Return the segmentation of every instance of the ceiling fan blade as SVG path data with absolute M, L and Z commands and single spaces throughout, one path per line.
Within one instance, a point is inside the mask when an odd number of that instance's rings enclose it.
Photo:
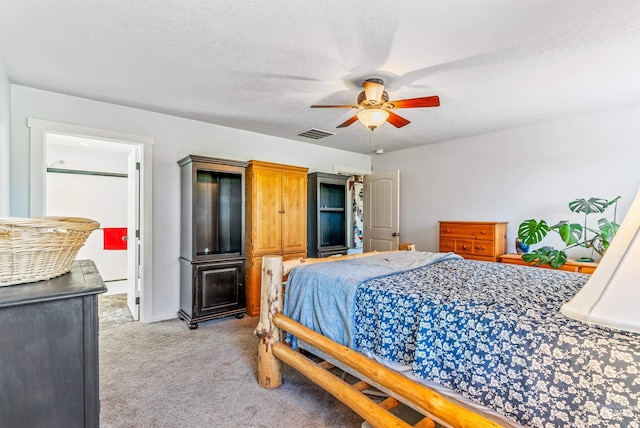
M 389 104 L 393 104 L 394 108 L 405 108 L 428 107 L 436 107 L 440 105 L 439 96 L 429 96 L 427 97 L 423 97 L 393 101 L 389 101 Z
M 387 111 L 389 114 L 387 121 L 397 128 L 400 128 L 410 123 L 410 121 L 388 110 Z
M 358 106 L 352 105 L 312 105 L 309 107 L 314 108 L 358 108 Z
M 336 127 L 337 128 L 343 128 L 348 126 L 357 121 L 358 119 L 357 115 L 355 115 L 349 119 Z

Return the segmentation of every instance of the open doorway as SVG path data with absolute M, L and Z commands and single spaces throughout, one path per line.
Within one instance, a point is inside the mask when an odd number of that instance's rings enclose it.
M 152 211 L 152 150 L 155 139 L 147 136 L 49 121 L 32 118 L 28 118 L 27 124 L 30 129 L 30 155 L 29 216 L 36 217 L 45 215 L 46 185 L 47 166 L 46 161 L 46 141 L 48 135 L 55 134 L 79 137 L 111 143 L 120 143 L 136 148 L 130 153 L 128 166 L 135 174 L 128 170 L 128 200 L 136 199 L 138 204 L 128 204 L 127 227 L 128 245 L 135 243 L 136 251 L 127 251 L 128 257 L 136 258 L 135 263 L 127 261 L 127 267 L 135 270 L 135 274 L 128 274 L 128 278 L 137 278 L 137 285 L 128 280 L 127 303 L 132 313 L 139 313 L 139 319 L 143 322 L 153 322 L 152 296 L 153 292 L 152 283 Z M 136 180 L 130 178 L 135 176 Z
M 352 254 L 373 251 L 384 251 L 397 250 L 399 246 L 400 235 L 399 214 L 399 199 L 400 183 L 399 170 L 382 173 L 353 174 L 348 181 L 347 201 L 350 205 L 347 227 L 347 234 L 349 245 L 348 253 Z
M 348 254 L 355 254 L 363 252 L 364 224 L 364 180 L 362 175 L 352 175 L 348 182 L 348 195 L 347 199 L 350 205 L 350 214 L 348 217 L 348 239 L 349 245 Z
M 73 216 L 90 218 L 100 223 L 100 228 L 91 234 L 76 258 L 93 260 L 107 286 L 107 294 L 127 294 L 127 305 L 134 320 L 139 319 L 139 294 L 138 262 L 139 247 L 137 237 L 139 220 L 136 208 L 139 204 L 138 178 L 136 169 L 137 149 L 135 145 L 63 134 L 47 133 L 45 144 L 46 173 L 45 190 L 45 216 Z

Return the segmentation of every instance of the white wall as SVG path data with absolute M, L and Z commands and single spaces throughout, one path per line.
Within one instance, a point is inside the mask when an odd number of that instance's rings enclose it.
M 46 177 L 46 216 L 72 216 L 89 218 L 100 222 L 100 229 L 92 232 L 78 254 L 76 259 L 90 259 L 94 261 L 105 281 L 111 281 L 127 279 L 127 250 L 104 250 L 104 228 L 127 227 L 127 177 L 128 153 L 123 151 L 103 150 L 88 145 L 84 146 L 58 144 L 47 141 L 46 165 L 62 170 L 101 172 L 126 175 L 124 177 L 83 174 L 84 175 L 54 172 L 47 172 Z M 65 137 L 56 137 L 56 140 L 62 139 L 64 143 Z
M 320 171 L 333 172 L 333 164 L 352 167 L 356 170 L 369 170 L 371 157 L 304 143 L 247 132 L 167 115 L 54 93 L 17 85 L 11 85 L 11 214 L 17 216 L 29 216 L 29 130 L 26 125 L 27 118 L 39 119 L 150 137 L 154 138 L 152 167 L 153 181 L 153 284 L 151 321 L 175 317 L 179 306 L 179 253 L 180 225 L 179 168 L 176 161 L 188 154 L 194 154 L 246 161 L 254 159 L 301 166 Z
M 553 224 L 561 220 L 581 221 L 583 216 L 569 212 L 568 203 L 577 198 L 599 197 L 609 199 L 621 195 L 617 219 L 621 222 L 638 190 L 640 183 L 640 106 L 615 110 L 410 149 L 374 156 L 374 173 L 399 169 L 401 177 L 401 242 L 415 242 L 418 250 L 438 251 L 438 220 L 508 221 L 508 252 L 515 252 L 514 242 L 519 224 L 529 218 L 544 219 Z M 562 241 L 546 241 L 542 243 L 564 248 Z M 570 256 L 588 255 L 582 252 L 569 252 Z M 611 218 L 613 210 L 606 210 L 605 217 Z
M 10 86 L 9 81 L 2 63 L 0 63 L 0 217 L 5 216 L 9 216 L 10 210 L 10 151 Z

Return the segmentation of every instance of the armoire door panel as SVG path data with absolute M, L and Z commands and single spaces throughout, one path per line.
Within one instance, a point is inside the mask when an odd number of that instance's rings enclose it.
M 255 221 L 253 225 L 252 237 L 253 253 L 267 254 L 281 251 L 281 246 L 282 196 L 281 189 L 282 177 L 279 171 L 256 169 L 254 172 L 255 188 L 256 190 L 253 196 L 254 200 L 252 201 Z
M 244 301 L 240 302 L 241 278 L 241 274 L 244 275 L 242 263 L 240 262 L 233 266 L 218 267 L 217 265 L 205 266 L 198 270 L 201 291 L 196 298 L 198 302 L 198 310 L 200 314 L 205 314 L 211 312 L 219 312 L 228 307 L 236 308 L 240 305 L 244 305 Z
M 285 172 L 282 175 L 283 212 L 282 227 L 282 252 L 306 251 L 306 231 L 307 209 L 306 190 L 307 182 L 306 175 L 302 175 L 298 173 L 292 174 Z

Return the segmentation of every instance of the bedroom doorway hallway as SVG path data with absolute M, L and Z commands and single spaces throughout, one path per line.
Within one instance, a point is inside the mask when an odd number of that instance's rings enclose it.
M 133 318 L 145 322 L 151 321 L 151 235 L 145 232 L 150 229 L 150 210 L 144 210 L 145 205 L 151 207 L 150 170 L 144 168 L 145 161 L 150 164 L 152 139 L 148 137 L 45 121 L 29 119 L 31 154 L 31 175 L 30 216 L 55 215 L 88 217 L 100 222 L 102 228 L 109 228 L 109 249 L 127 248 L 125 251 L 106 251 L 107 230 L 94 231 L 80 250 L 77 258 L 91 258 L 95 260 L 99 270 L 105 274 L 104 280 L 126 279 L 127 305 Z
M 61 134 L 49 133 L 46 138 L 46 151 L 45 216 L 73 216 L 90 218 L 100 222 L 100 228 L 92 233 L 77 255 L 77 259 L 90 259 L 95 262 L 108 289 L 108 294 L 127 293 L 128 306 L 134 319 L 139 320 L 138 256 L 138 216 L 139 192 L 136 165 L 137 159 L 135 146 L 119 142 L 100 140 Z
M 348 195 L 347 199 L 349 211 L 347 218 L 347 224 L 348 254 L 355 254 L 363 252 L 363 206 L 364 190 L 363 175 L 352 175 L 348 181 L 347 193 Z
M 352 172 L 348 182 L 348 193 L 347 201 L 350 205 L 347 223 L 347 237 L 349 246 L 348 253 L 353 254 L 371 251 L 381 251 L 398 250 L 400 241 L 399 218 L 399 203 L 400 183 L 399 170 L 380 173 L 364 172 Z M 336 166 L 333 171 L 340 174 L 349 174 L 349 168 Z

